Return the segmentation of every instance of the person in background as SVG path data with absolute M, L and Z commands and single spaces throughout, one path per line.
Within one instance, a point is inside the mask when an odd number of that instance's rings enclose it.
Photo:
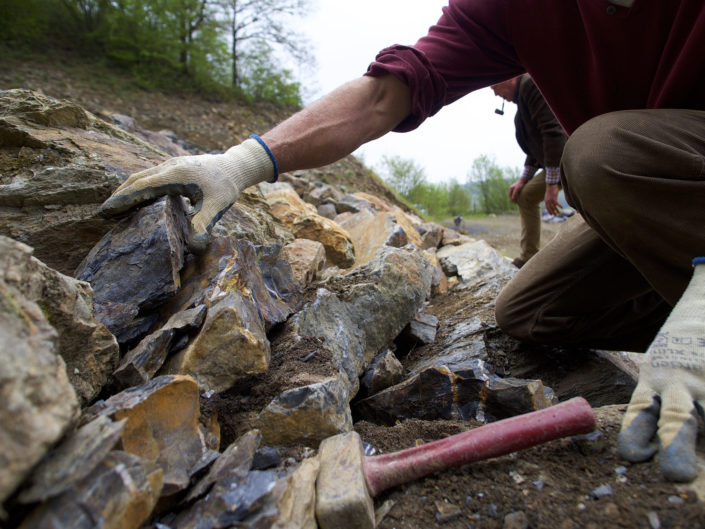
M 546 209 L 552 216 L 560 213 L 558 198 L 560 179 L 560 159 L 568 137 L 528 73 L 491 86 L 495 94 L 505 100 L 516 104 L 515 124 L 516 138 L 519 145 L 527 155 L 521 177 L 509 189 L 508 194 L 511 201 L 518 204 L 521 222 L 520 255 L 512 261 L 516 267 L 520 268 L 539 251 L 541 232 L 541 217 L 540 204 L 543 200 Z
M 696 451 L 699 418 L 705 406 L 705 117 L 705 3 L 701 0 L 450 0 L 439 19 L 415 45 L 394 45 L 382 50 L 364 73 L 260 136 L 254 136 L 222 153 L 178 158 L 130 176 L 103 205 L 103 214 L 117 214 L 167 193 L 188 195 L 198 209 L 191 221 L 190 248 L 203 252 L 211 229 L 245 187 L 277 178 L 277 173 L 322 166 L 342 158 L 362 145 L 391 131 L 407 132 L 466 94 L 528 72 L 569 136 L 561 161 L 561 183 L 569 205 L 580 212 L 516 274 L 496 299 L 496 320 L 503 331 L 525 342 L 647 352 L 619 434 L 618 453 L 630 462 L 647 461 L 657 453 L 659 467 L 666 480 L 691 481 L 697 476 Z

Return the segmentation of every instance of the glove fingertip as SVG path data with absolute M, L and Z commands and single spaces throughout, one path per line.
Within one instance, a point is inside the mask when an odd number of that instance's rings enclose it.
M 670 442 L 661 449 L 659 456 L 659 461 L 661 472 L 664 478 L 669 481 L 680 482 L 689 482 L 695 479 L 698 473 L 698 468 L 696 462 L 696 450 L 698 427 L 697 412 L 694 408 L 689 419 L 682 423 L 677 433 Z M 661 437 L 663 443 L 663 436 L 661 431 L 658 432 Z
M 210 239 L 209 233 L 196 233 L 192 231 L 189 236 L 188 247 L 190 252 L 197 255 L 201 255 L 205 253 Z
M 636 463 L 646 461 L 652 458 L 657 451 L 657 444 L 651 441 L 649 436 L 646 442 L 644 440 L 647 434 L 640 433 L 636 435 L 628 430 L 619 434 L 618 439 L 618 453 L 619 457 L 627 461 Z
M 643 403 L 639 404 L 637 398 L 629 407 L 625 416 L 622 429 L 618 436 L 618 453 L 621 458 L 631 462 L 641 462 L 650 459 L 658 449 L 655 437 L 658 427 L 658 421 L 660 404 L 657 399 L 653 399 L 648 407 L 643 407 Z
M 98 213 L 101 216 L 107 218 L 126 212 L 134 206 L 136 202 L 132 195 L 114 194 L 105 201 L 99 208 Z
M 666 480 L 674 482 L 691 482 L 697 477 L 698 469 L 696 462 L 695 451 L 694 446 L 691 447 L 679 446 L 675 443 L 663 450 L 659 457 L 661 473 Z

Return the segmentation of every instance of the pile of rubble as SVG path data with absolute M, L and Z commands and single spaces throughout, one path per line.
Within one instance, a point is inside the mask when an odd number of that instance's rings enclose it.
M 139 528 L 316 527 L 315 498 L 319 444 L 330 436 L 351 431 L 356 419 L 391 425 L 406 418 L 450 418 L 489 421 L 551 406 L 563 397 L 538 379 L 506 377 L 492 362 L 492 351 L 505 344 L 491 316 L 492 299 L 516 270 L 487 244 L 420 218 L 385 199 L 324 184 L 314 171 L 282 176 L 279 183 L 249 188 L 220 221 L 205 255 L 194 256 L 186 250 L 188 203 L 180 197 L 163 198 L 120 219 L 103 219 L 97 214 L 99 206 L 128 175 L 167 159 L 164 137 L 156 144 L 103 121 L 75 105 L 23 90 L 0 91 L 0 313 L 0 390 L 0 462 L 0 517 L 8 527 Z M 429 301 L 453 289 L 465 289 L 487 309 L 463 316 L 451 326 L 424 311 Z M 621 384 L 629 393 L 634 379 L 614 368 L 611 388 Z M 426 357 L 407 353 L 433 343 L 441 354 Z M 286 457 L 288 447 L 298 447 L 297 457 Z

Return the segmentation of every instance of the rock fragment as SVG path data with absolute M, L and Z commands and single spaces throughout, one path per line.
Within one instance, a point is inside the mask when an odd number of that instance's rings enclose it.
M 120 343 L 134 341 L 143 336 L 155 320 L 143 317 L 143 313 L 158 307 L 176 293 L 180 285 L 180 271 L 183 266 L 188 234 L 188 227 L 181 197 L 166 197 L 150 205 L 137 210 L 121 221 L 91 250 L 76 271 L 76 277 L 91 284 L 94 292 L 94 302 L 99 319 L 116 337 Z

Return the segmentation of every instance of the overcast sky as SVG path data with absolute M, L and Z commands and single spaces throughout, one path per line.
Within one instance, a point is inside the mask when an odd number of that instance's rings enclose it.
M 414 44 L 438 19 L 447 0 L 358 0 L 351 2 L 336 0 L 317 0 L 315 9 L 303 22 L 301 30 L 311 42 L 317 62 L 314 78 L 304 80 L 305 84 L 316 89 L 307 103 L 322 96 L 345 82 L 363 74 L 379 50 L 391 44 Z M 384 154 L 415 160 L 425 171 L 429 181 L 439 183 L 455 178 L 463 184 L 474 159 L 483 154 L 493 157 L 498 165 L 521 168 L 525 157 L 515 140 L 513 122 L 516 106 L 506 102 L 504 116 L 495 115 L 494 110 L 501 105 L 501 99 L 487 88 L 473 93 L 446 107 L 433 117 L 425 121 L 417 130 L 407 133 L 391 133 L 362 147 L 355 153 L 370 167 L 377 169 Z

